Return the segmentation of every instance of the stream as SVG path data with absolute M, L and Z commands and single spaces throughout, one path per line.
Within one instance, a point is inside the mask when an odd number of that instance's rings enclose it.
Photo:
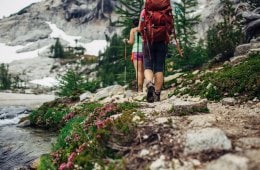
M 51 145 L 56 139 L 57 134 L 39 129 L 27 127 L 22 128 L 17 126 L 20 119 L 29 115 L 30 111 L 29 109 L 23 106 L 1 106 L 0 109 L 0 170 L 11 170 L 22 169 L 32 163 L 36 159 L 40 157 L 43 154 L 49 153 L 51 149 Z

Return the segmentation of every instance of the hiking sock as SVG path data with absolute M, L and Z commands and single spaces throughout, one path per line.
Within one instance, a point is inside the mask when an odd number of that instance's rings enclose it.
M 160 100 L 160 96 L 161 92 L 159 91 L 155 91 L 154 96 L 154 100 L 155 102 L 159 102 Z
M 154 85 L 152 82 L 149 82 L 146 87 L 147 87 L 147 102 L 152 103 L 154 102 L 154 94 L 155 90 Z

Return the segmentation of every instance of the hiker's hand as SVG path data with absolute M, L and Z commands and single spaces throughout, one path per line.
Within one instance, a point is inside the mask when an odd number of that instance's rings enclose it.
M 126 45 L 128 43 L 128 39 L 124 38 L 123 41 Z
M 180 56 L 183 57 L 183 50 L 179 47 L 181 46 L 177 45 L 177 49 Z

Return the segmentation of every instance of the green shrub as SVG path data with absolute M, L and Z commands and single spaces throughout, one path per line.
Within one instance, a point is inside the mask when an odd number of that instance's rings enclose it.
M 75 96 L 83 92 L 83 88 L 82 87 L 83 83 L 83 79 L 79 74 L 72 70 L 69 70 L 65 75 L 61 77 L 59 88 L 61 90 L 58 93 L 59 96 Z
M 37 170 L 56 170 L 56 168 L 52 161 L 51 156 L 48 154 L 44 155 L 40 157 L 40 162 L 37 168 Z
M 129 110 L 137 109 L 139 106 L 139 104 L 134 102 L 133 103 L 131 102 L 126 102 L 122 103 L 119 103 L 118 106 L 120 110 L 126 110 L 124 111 Z
M 123 103 L 120 107 L 116 104 L 108 104 L 97 108 L 98 104 L 94 103 L 84 104 L 76 107 L 78 108 L 74 110 L 76 116 L 68 121 L 66 125 L 61 130 L 56 143 L 53 147 L 53 151 L 51 154 L 51 159 L 54 164 L 56 169 L 63 167 L 67 167 L 69 170 L 76 166 L 83 169 L 93 169 L 94 165 L 99 165 L 102 169 L 106 167 L 110 168 L 117 167 L 124 169 L 123 163 L 120 159 L 121 157 L 117 150 L 111 146 L 111 143 L 115 143 L 121 146 L 127 146 L 136 136 L 135 125 L 132 121 L 133 117 L 131 109 L 135 107 L 137 104 Z M 110 118 L 110 116 L 119 113 L 123 113 L 121 116 L 114 120 Z M 85 119 L 85 117 L 79 117 L 83 112 L 90 112 Z M 45 160 L 41 160 L 42 167 L 48 167 Z
M 88 82 L 90 81 L 85 81 L 82 76 L 75 71 L 71 70 L 70 70 L 63 76 L 62 76 L 60 80 L 59 91 L 57 94 L 60 96 L 77 96 L 85 91 L 95 92 L 100 86 L 100 82 L 98 81 L 94 81 Z
M 72 132 L 79 127 L 76 127 L 83 122 L 85 118 L 83 117 L 76 117 L 72 119 L 67 122 L 65 126 L 61 129 L 58 137 L 57 140 L 56 144 L 53 147 L 53 151 L 56 151 L 60 149 L 66 149 L 64 148 L 68 147 L 68 142 L 66 140 L 67 137 L 71 136 Z
M 252 56 L 246 61 L 236 66 L 230 67 L 232 66 L 225 66 L 223 70 L 215 73 L 208 73 L 202 77 L 201 76 L 202 83 L 198 84 L 194 84 L 189 87 L 184 91 L 181 92 L 178 88 L 175 93 L 176 94 L 178 93 L 183 94 L 189 93 L 191 95 L 198 95 L 207 98 L 211 100 L 218 100 L 226 96 L 232 97 L 236 94 L 246 99 L 252 99 L 255 97 L 260 97 L 260 66 L 259 68 L 260 62 L 260 54 L 255 54 L 257 55 Z
M 36 110 L 32 111 L 32 112 L 29 117 L 31 122 L 33 126 L 36 126 L 49 129 L 56 130 L 60 129 L 63 125 L 63 117 L 70 112 L 70 110 L 68 106 L 64 103 L 61 103 L 63 99 L 57 99 L 53 101 L 45 103 L 40 107 Z M 65 101 L 63 101 L 64 102 L 66 101 L 64 98 Z M 67 101 L 67 102 L 71 102 L 69 101 Z

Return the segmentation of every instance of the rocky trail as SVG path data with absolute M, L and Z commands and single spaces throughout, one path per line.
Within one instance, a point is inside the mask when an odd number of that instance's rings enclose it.
M 260 169 L 259 161 L 260 155 L 260 109 L 259 104 L 249 104 L 230 106 L 219 103 L 207 103 L 209 113 L 192 113 L 188 115 L 180 116 L 174 116 L 175 113 L 170 110 L 166 109 L 171 102 L 167 100 L 160 103 L 150 104 L 148 110 L 145 104 L 141 110 L 145 112 L 148 119 L 139 125 L 138 132 L 138 137 L 131 147 L 130 151 L 126 156 L 127 161 L 130 169 L 146 169 L 148 164 L 150 169 L 154 170 L 159 169 L 185 169 L 189 170 L 196 169 L 227 169 L 231 170 L 242 169 Z M 149 109 L 156 111 L 152 113 L 148 111 Z
M 222 169 L 235 170 L 250 169 L 255 170 L 260 168 L 260 103 L 251 101 L 245 103 L 237 104 L 226 99 L 219 102 L 211 102 L 204 99 L 188 97 L 183 96 L 179 97 L 173 96 L 169 98 L 167 97 L 172 89 L 162 91 L 162 102 L 149 103 L 141 101 L 146 95 L 138 95 L 129 91 L 123 92 L 123 87 L 115 85 L 98 92 L 100 98 L 95 95 L 86 100 L 93 100 L 100 99 L 101 103 L 132 101 L 139 101 L 141 106 L 134 114 L 133 120 L 138 122 L 136 133 L 133 139 L 130 140 L 128 147 L 122 147 L 114 143 L 111 147 L 122 152 L 127 163 L 127 169 L 141 169 L 162 170 L 169 169 L 191 170 L 196 169 L 217 170 Z M 86 94 L 80 98 L 86 98 Z M 111 94 L 116 91 L 118 94 Z

